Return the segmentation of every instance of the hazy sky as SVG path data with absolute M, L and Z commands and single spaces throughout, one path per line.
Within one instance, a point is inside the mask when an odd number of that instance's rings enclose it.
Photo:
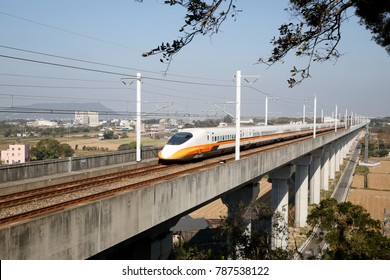
M 342 42 L 338 50 L 344 55 L 335 63 L 313 64 L 311 71 L 312 77 L 293 89 L 288 88 L 289 72 L 293 65 L 305 65 L 306 60 L 298 60 L 291 55 L 284 62 L 268 69 L 265 65 L 256 64 L 257 58 L 267 56 L 271 50 L 270 39 L 278 34 L 278 27 L 290 18 L 285 10 L 288 0 L 256 1 L 242 0 L 237 2 L 238 8 L 243 10 L 235 21 L 230 20 L 223 25 L 220 33 L 212 37 L 198 37 L 175 57 L 170 66 L 167 76 L 162 75 L 167 66 L 159 61 L 159 56 L 144 58 L 140 55 L 160 44 L 177 38 L 186 11 L 179 7 L 170 7 L 157 0 L 145 0 L 143 4 L 132 0 L 72 0 L 60 1 L 38 0 L 0 0 L 0 108 L 19 107 L 34 103 L 49 103 L 70 102 L 74 103 L 99 102 L 115 111 L 135 111 L 136 84 L 127 79 L 125 86 L 120 79 L 140 72 L 143 77 L 142 91 L 143 107 L 144 112 L 151 112 L 172 102 L 174 104 L 165 109 L 171 112 L 214 115 L 218 109 L 213 103 L 234 115 L 235 109 L 233 104 L 221 105 L 235 100 L 235 85 L 234 76 L 237 70 L 241 70 L 243 75 L 261 75 L 254 84 L 241 83 L 255 88 L 242 88 L 242 116 L 264 116 L 264 93 L 277 98 L 269 101 L 270 116 L 292 116 L 301 117 L 304 103 L 308 117 L 313 111 L 313 95 L 317 96 L 318 116 L 323 108 L 325 115 L 331 115 L 337 103 L 339 112 L 351 111 L 368 116 L 390 116 L 390 56 L 372 41 L 370 33 L 357 23 L 357 17 L 352 17 L 342 28 Z M 61 65 L 59 66 L 20 60 L 25 59 Z M 67 66 L 83 68 L 88 70 L 75 69 Z

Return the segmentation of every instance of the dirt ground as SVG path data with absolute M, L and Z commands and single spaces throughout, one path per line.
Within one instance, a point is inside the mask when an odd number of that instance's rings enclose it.
M 134 134 L 129 134 L 129 138 L 118 139 L 112 140 L 100 140 L 96 135 L 92 135 L 80 136 L 60 137 L 54 138 L 61 143 L 65 143 L 70 144 L 71 148 L 75 150 L 74 156 L 82 156 L 96 154 L 101 153 L 107 151 L 117 151 L 118 147 L 122 144 L 126 144 L 135 141 L 135 137 Z M 8 145 L 16 143 L 30 144 L 31 146 L 35 146 L 36 144 L 42 138 L 27 138 L 23 139 L 8 140 L 0 139 L 0 150 L 4 150 L 8 149 Z M 163 146 L 167 141 L 167 139 L 162 139 L 156 140 L 146 136 L 141 137 L 141 144 L 144 146 L 148 145 L 153 146 Z M 83 146 L 90 147 L 96 147 L 96 149 L 88 151 L 89 150 L 82 150 Z
M 190 216 L 193 218 L 204 218 L 208 220 L 220 219 L 227 216 L 227 205 L 223 204 L 221 199 L 218 199 L 207 205 L 191 213 Z M 267 182 L 267 178 L 263 178 L 260 182 L 260 192 L 258 196 L 258 198 L 267 195 L 269 195 L 269 191 L 271 190 L 271 183 Z
M 363 189 L 364 187 L 364 176 L 362 175 L 355 175 L 352 182 L 351 187 L 357 189 Z
M 390 212 L 390 191 L 385 191 L 375 190 L 369 189 L 350 189 L 348 200 L 355 204 L 362 205 L 366 209 L 367 209 L 370 214 L 372 218 L 377 219 L 383 222 L 384 208 L 387 208 L 387 211 Z
M 364 188 L 364 175 L 355 175 L 352 182 L 351 189 L 348 195 L 348 201 L 349 201 L 355 204 L 362 205 L 370 214 L 373 218 L 379 220 L 383 223 L 384 219 L 384 210 L 386 207 L 388 214 L 390 211 L 390 159 L 370 159 L 370 161 L 380 161 L 381 163 L 379 166 L 369 167 L 369 172 L 367 179 L 368 189 Z

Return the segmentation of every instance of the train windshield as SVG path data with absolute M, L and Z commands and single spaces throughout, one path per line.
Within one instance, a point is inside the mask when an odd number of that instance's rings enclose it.
M 179 145 L 184 143 L 193 137 L 192 133 L 184 132 L 180 132 L 171 137 L 167 143 L 169 145 Z

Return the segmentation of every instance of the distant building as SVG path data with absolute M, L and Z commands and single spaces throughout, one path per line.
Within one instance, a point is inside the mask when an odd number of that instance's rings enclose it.
M 253 119 L 241 119 L 240 122 L 240 124 L 248 124 L 246 125 L 253 124 L 254 123 Z
M 1 161 L 5 163 L 6 164 L 11 164 L 28 162 L 30 159 L 30 145 L 26 144 L 27 145 L 21 144 L 17 144 L 13 145 L 9 145 L 9 149 L 5 150 L 6 151 L 1 151 Z
M 32 127 L 58 127 L 58 123 L 56 122 L 41 119 L 39 120 L 31 121 L 27 122 L 27 124 L 25 125 Z
M 99 126 L 99 116 L 98 112 L 93 112 L 77 111 L 75 112 L 75 116 L 74 123 L 77 125 L 87 125 L 93 127 Z
M 324 117 L 324 123 L 334 123 L 335 122 L 335 118 L 333 117 Z

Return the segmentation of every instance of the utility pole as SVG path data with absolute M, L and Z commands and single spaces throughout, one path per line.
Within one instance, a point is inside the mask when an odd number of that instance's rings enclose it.
M 239 160 L 240 158 L 240 137 L 241 133 L 240 128 L 240 118 L 241 112 L 240 114 L 241 96 L 241 79 L 242 77 L 246 78 L 253 77 L 259 78 L 259 76 L 242 76 L 240 70 L 237 70 L 236 75 L 236 117 L 235 115 L 236 123 L 236 129 L 235 150 L 235 160 Z
M 236 122 L 236 130 L 235 149 L 235 160 L 239 160 L 240 158 L 240 113 L 241 93 L 241 72 L 239 69 L 236 74 L 236 114 L 235 118 Z
M 313 138 L 316 138 L 316 114 L 317 100 L 315 95 L 314 97 L 314 118 L 313 116 L 314 121 L 312 122 L 314 122 L 313 133 Z
M 335 112 L 335 116 L 334 114 L 335 120 L 335 132 L 337 132 L 337 105 L 336 103 Z
M 303 108 L 303 118 L 302 119 L 304 125 L 305 123 L 305 114 L 306 108 L 305 110 L 306 105 L 304 103 Z
M 265 126 L 269 125 L 268 124 L 268 94 L 266 94 L 265 99 Z
M 350 122 L 350 126 L 353 126 L 353 111 L 351 111 Z
M 142 82 L 140 73 L 137 73 L 136 78 L 136 161 L 139 162 L 141 161 L 141 82 Z M 126 85 L 127 84 L 123 80 L 128 78 L 122 78 L 122 83 Z M 131 78 L 129 78 L 133 80 L 135 79 Z M 133 83 L 131 81 L 130 85 Z
M 139 162 L 141 161 L 141 74 L 137 72 L 136 87 L 137 96 L 136 107 L 137 111 L 136 126 L 136 161 Z

